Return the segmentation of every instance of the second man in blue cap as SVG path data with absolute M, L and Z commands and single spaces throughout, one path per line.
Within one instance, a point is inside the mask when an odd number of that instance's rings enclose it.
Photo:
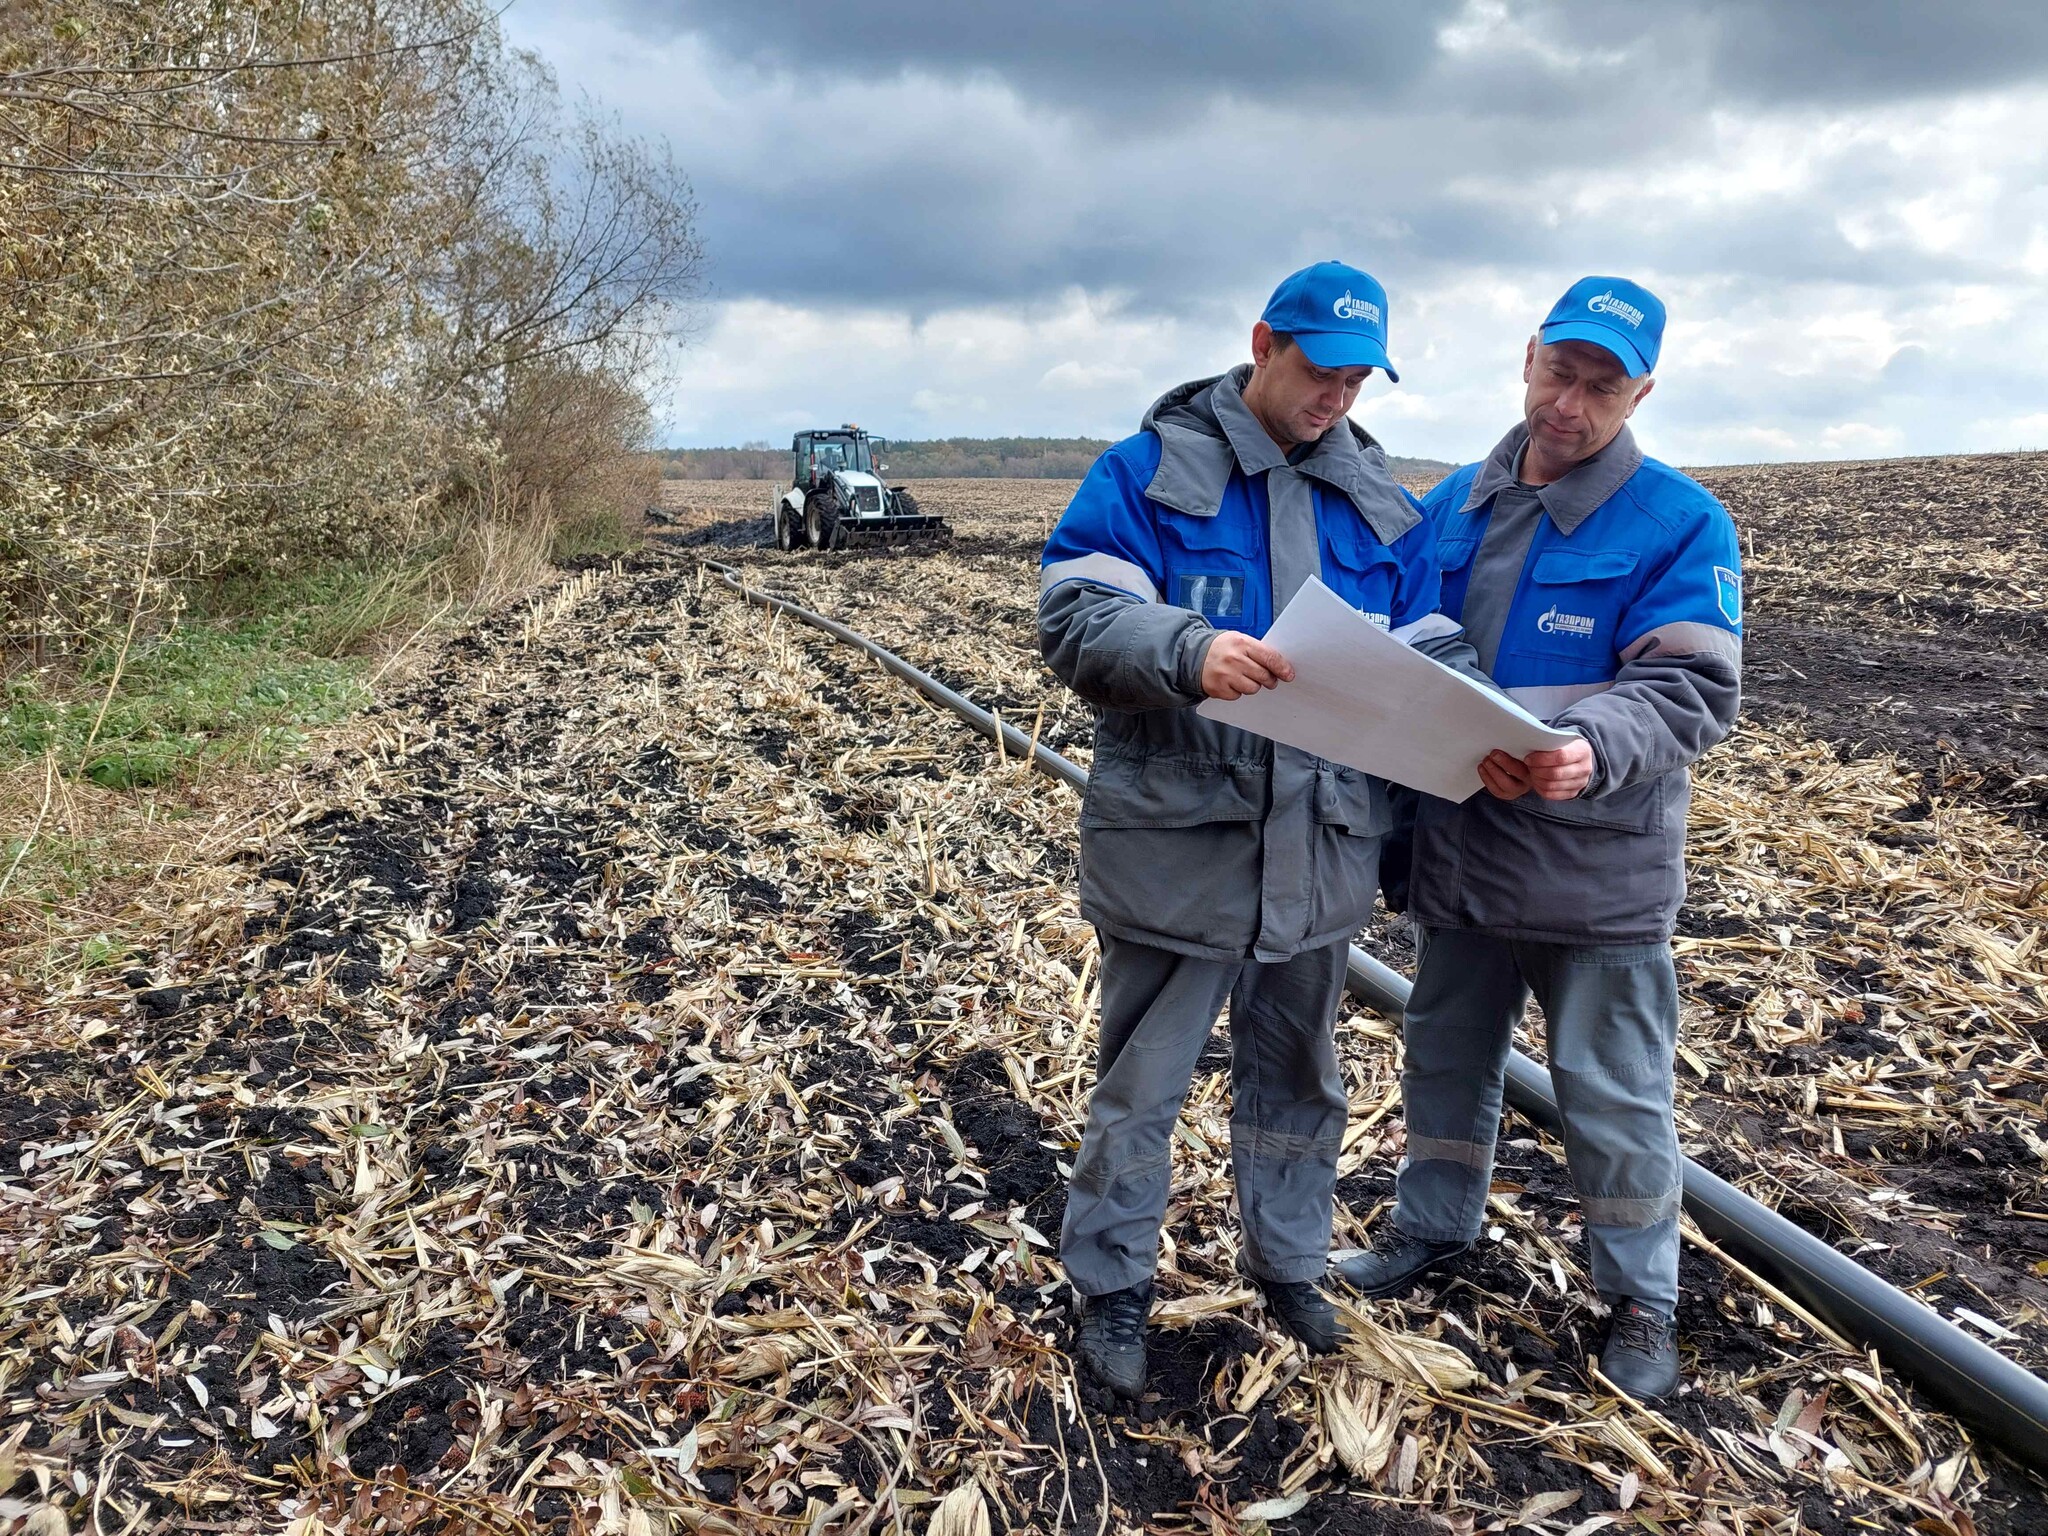
M 1366 1295 L 1396 1295 L 1470 1246 L 1485 1219 L 1511 1034 L 1532 994 L 1545 1010 L 1548 1053 L 1596 1286 L 1614 1314 L 1599 1364 L 1610 1383 L 1643 1400 L 1676 1387 L 1680 1171 L 1672 1077 L 1679 1013 L 1670 939 L 1680 902 L 1690 763 L 1731 729 L 1740 699 L 1741 579 L 1734 523 L 1708 490 L 1638 448 L 1627 421 L 1652 390 L 1666 312 L 1654 294 L 1625 278 L 1590 277 L 1570 287 L 1526 344 L 1524 416 L 1485 460 L 1451 474 L 1426 499 L 1443 558 L 1444 612 L 1459 620 L 1491 678 L 1535 715 L 1580 734 L 1570 747 L 1517 760 L 1497 751 L 1480 766 L 1489 793 L 1456 805 L 1424 796 L 1417 819 L 1410 899 L 1420 965 L 1404 1023 L 1407 1156 L 1397 1176 L 1397 1205 L 1371 1252 L 1338 1259 L 1335 1275 Z

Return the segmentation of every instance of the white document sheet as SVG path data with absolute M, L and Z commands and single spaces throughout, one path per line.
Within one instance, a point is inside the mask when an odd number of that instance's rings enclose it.
M 1431 659 L 1376 626 L 1315 578 L 1303 586 L 1263 638 L 1294 666 L 1295 680 L 1235 701 L 1209 699 L 1198 707 L 1202 715 L 1445 799 L 1462 801 L 1483 787 L 1476 766 L 1496 747 L 1519 758 L 1531 751 L 1556 749 L 1575 739 L 1575 733 L 1546 726 L 1517 705 Z

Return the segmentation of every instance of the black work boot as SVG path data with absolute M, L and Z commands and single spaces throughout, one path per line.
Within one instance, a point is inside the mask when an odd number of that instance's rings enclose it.
M 1330 1269 L 1331 1277 L 1363 1297 L 1382 1298 L 1401 1294 L 1428 1273 L 1444 1268 L 1451 1259 L 1471 1246 L 1466 1242 L 1437 1242 L 1408 1236 L 1390 1223 L 1377 1234 L 1372 1250 L 1358 1250 L 1334 1259 Z
M 1599 1371 L 1609 1382 L 1640 1402 L 1663 1398 L 1677 1387 L 1680 1375 L 1675 1328 L 1671 1320 L 1649 1306 L 1626 1299 L 1615 1309 L 1614 1320 L 1599 1355 Z
M 1346 1332 L 1335 1308 L 1313 1281 L 1283 1281 L 1253 1276 L 1269 1310 L 1282 1328 L 1313 1354 L 1326 1355 L 1337 1349 Z
M 1102 1295 L 1080 1297 L 1079 1351 L 1084 1369 L 1091 1379 L 1121 1398 L 1135 1401 L 1143 1391 L 1146 1374 L 1145 1328 L 1154 1289 L 1149 1280 L 1139 1285 Z

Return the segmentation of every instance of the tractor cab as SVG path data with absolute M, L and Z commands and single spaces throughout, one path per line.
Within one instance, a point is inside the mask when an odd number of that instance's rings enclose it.
M 849 471 L 870 475 L 876 474 L 872 444 L 866 434 L 855 428 L 836 431 L 799 433 L 794 439 L 795 469 L 793 484 L 811 491 L 834 474 Z

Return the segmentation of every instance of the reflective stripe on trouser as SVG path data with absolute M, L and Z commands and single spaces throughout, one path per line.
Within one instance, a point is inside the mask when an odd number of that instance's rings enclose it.
M 1585 1221 L 1594 1286 L 1610 1302 L 1626 1296 L 1669 1311 L 1676 1305 L 1681 1164 L 1673 1113 L 1673 1067 L 1678 1017 L 1675 974 L 1668 944 L 1581 946 L 1521 942 L 1461 930 L 1417 928 L 1418 973 L 1404 1023 L 1403 1097 L 1409 1153 L 1397 1175 L 1396 1223 L 1404 1233 L 1427 1239 L 1470 1241 L 1481 1232 L 1512 1032 L 1532 992 L 1545 1011 L 1551 1073 L 1563 1120 L 1565 1150 Z
M 1099 1071 L 1069 1192 L 1060 1250 L 1070 1281 L 1083 1294 L 1098 1295 L 1140 1283 L 1154 1272 L 1169 1187 L 1171 1134 L 1200 1054 L 1226 997 L 1231 1001 L 1232 1165 L 1245 1239 L 1245 1266 L 1254 1274 L 1281 1280 L 1313 1279 L 1326 1269 L 1338 1155 L 1348 1108 L 1334 1042 L 1333 1023 L 1345 973 L 1346 945 L 1342 942 L 1277 963 L 1213 962 L 1102 935 Z

